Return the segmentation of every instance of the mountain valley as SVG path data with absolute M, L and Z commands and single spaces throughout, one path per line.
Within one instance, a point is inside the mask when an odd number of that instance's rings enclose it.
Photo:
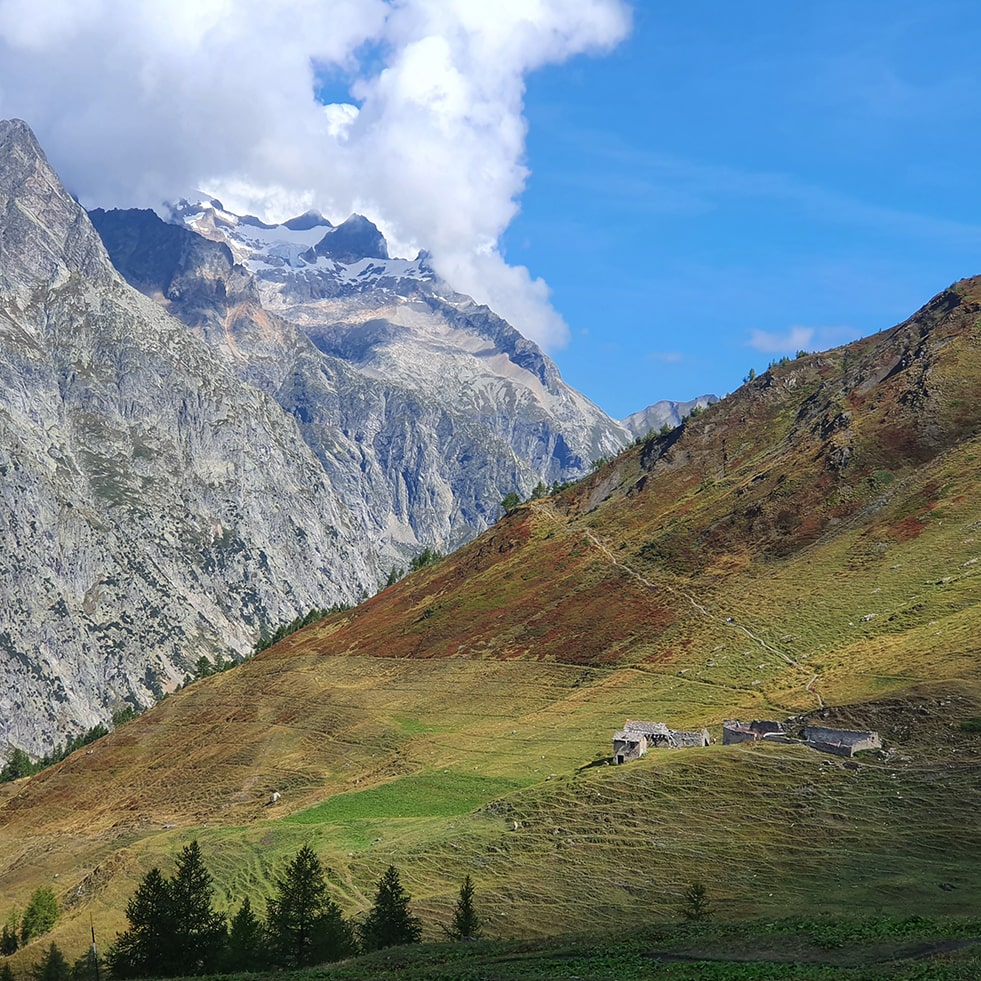
M 247 890 L 260 899 L 284 856 L 311 842 L 329 867 L 331 892 L 349 915 L 366 910 L 370 885 L 390 863 L 399 866 L 429 937 L 439 937 L 461 877 L 472 875 L 493 937 L 531 937 L 634 929 L 674 917 L 686 886 L 706 882 L 719 916 L 728 920 L 879 914 L 970 918 L 981 899 L 981 856 L 974 824 L 981 801 L 981 696 L 977 636 L 981 542 L 981 416 L 975 395 L 981 375 L 981 279 L 954 283 L 903 324 L 844 347 L 784 361 L 670 430 L 639 441 L 572 486 L 520 502 L 475 540 L 355 606 L 300 630 L 230 671 L 196 682 L 67 760 L 27 780 L 0 785 L 0 875 L 7 904 L 22 903 L 38 883 L 55 881 L 66 913 L 52 936 L 68 950 L 84 948 L 90 913 L 103 937 L 120 928 L 126 899 L 141 876 L 197 838 L 230 909 Z M 796 719 L 880 731 L 886 748 L 846 762 L 794 744 L 720 745 L 721 722 L 733 718 Z M 707 728 L 717 742 L 703 749 L 653 751 L 634 764 L 608 766 L 611 736 L 627 718 L 660 720 L 677 729 Z
M 168 224 L 149 211 L 92 212 L 94 224 L 63 187 L 25 123 L 0 123 L 0 246 L 0 308 L 4 499 L 4 599 L 8 615 L 0 628 L 0 754 L 17 748 L 36 758 L 119 712 L 144 707 L 171 691 L 201 663 L 245 656 L 276 628 L 314 610 L 357 603 L 424 554 L 450 551 L 494 523 L 503 498 L 579 477 L 624 446 L 632 435 L 562 381 L 552 361 L 508 324 L 439 280 L 422 254 L 414 261 L 389 259 L 384 240 L 369 221 L 356 215 L 336 228 L 318 215 L 306 215 L 278 227 L 228 214 L 215 202 L 177 208 Z

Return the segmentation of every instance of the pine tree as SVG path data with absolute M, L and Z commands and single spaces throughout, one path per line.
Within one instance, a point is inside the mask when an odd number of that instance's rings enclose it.
M 106 952 L 107 963 L 113 976 L 120 979 L 149 977 L 162 974 L 161 967 L 167 962 L 174 932 L 171 917 L 167 882 L 158 868 L 153 868 L 145 875 L 136 892 L 127 904 L 126 913 L 130 926 Z
M 33 893 L 23 916 L 21 927 L 21 944 L 25 945 L 32 939 L 42 935 L 52 929 L 57 921 L 59 913 L 58 903 L 53 891 L 50 886 L 41 886 Z
M 344 919 L 338 906 L 328 895 L 324 869 L 319 859 L 309 846 L 303 846 L 287 867 L 285 874 L 277 883 L 277 894 L 268 904 L 266 930 L 270 947 L 277 961 L 287 966 L 305 966 L 343 958 L 357 950 L 351 927 Z
M 70 981 L 70 967 L 57 945 L 52 943 L 47 953 L 42 960 L 33 967 L 32 975 L 35 981 Z
M 694 881 L 684 895 L 684 905 L 681 910 L 683 917 L 690 922 L 697 922 L 707 919 L 712 913 L 705 887 L 700 881 Z
M 482 934 L 480 922 L 473 905 L 473 885 L 469 873 L 461 884 L 460 896 L 455 907 L 452 927 L 445 932 L 451 939 L 460 941 L 479 939 Z
M 98 981 L 102 975 L 102 967 L 93 948 L 89 947 L 85 953 L 76 960 L 71 970 L 71 981 Z
M 374 905 L 359 929 L 365 950 L 377 950 L 392 946 L 419 942 L 421 938 L 421 921 L 409 911 L 409 896 L 402 887 L 395 866 L 389 866 L 379 883 Z
M 242 972 L 265 966 L 266 960 L 264 942 L 264 933 L 262 925 L 252 909 L 250 901 L 246 896 L 235 916 L 231 920 L 225 969 L 229 971 Z
M 167 884 L 167 896 L 173 930 L 172 944 L 166 964 L 171 974 L 181 976 L 210 973 L 221 959 L 227 939 L 225 916 L 212 908 L 213 891 L 212 878 L 203 863 L 198 842 L 194 840 L 182 850 L 178 857 L 175 874 Z
M 7 762 L 0 771 L 0 782 L 7 782 L 37 773 L 37 767 L 22 749 L 14 748 Z

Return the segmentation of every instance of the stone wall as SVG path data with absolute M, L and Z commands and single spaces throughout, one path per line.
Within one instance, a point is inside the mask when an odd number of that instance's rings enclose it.
M 754 720 L 748 723 L 735 720 L 725 720 L 723 724 L 723 745 L 731 745 L 749 741 L 754 741 L 776 735 L 783 735 L 784 727 L 782 723 L 768 720 Z
M 686 732 L 672 731 L 671 734 L 673 748 L 683 748 L 704 747 L 709 745 L 710 741 L 708 730 L 704 729 L 698 732 Z

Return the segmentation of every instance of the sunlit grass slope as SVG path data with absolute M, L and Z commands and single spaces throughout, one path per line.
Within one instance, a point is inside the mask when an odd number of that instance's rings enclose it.
M 124 903 L 143 873 L 198 837 L 229 909 L 244 895 L 267 896 L 275 869 L 302 844 L 312 842 L 331 869 L 331 886 L 347 913 L 364 911 L 379 874 L 396 863 L 431 936 L 438 936 L 464 874 L 473 875 L 491 936 L 537 937 L 584 929 L 613 930 L 676 916 L 682 892 L 696 878 L 707 883 L 722 917 L 922 911 L 966 915 L 981 901 L 981 847 L 975 821 L 981 801 L 981 737 L 963 726 L 981 715 L 978 627 L 981 590 L 981 338 L 978 284 L 968 280 L 937 298 L 906 325 L 839 350 L 779 365 L 673 433 L 643 442 L 557 497 L 525 503 L 470 545 L 349 611 L 319 622 L 232 671 L 198 682 L 50 771 L 0 790 L 0 915 L 42 883 L 55 883 L 67 914 L 53 937 L 70 950 L 82 949 L 90 912 L 105 937 L 121 926 Z M 678 729 L 707 727 L 718 738 L 723 719 L 802 716 L 882 731 L 888 752 L 851 766 L 792 745 L 657 752 L 630 767 L 606 767 L 612 733 L 626 718 L 659 719 Z

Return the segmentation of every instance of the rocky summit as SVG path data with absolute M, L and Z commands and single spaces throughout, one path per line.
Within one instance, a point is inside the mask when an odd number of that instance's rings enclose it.
M 373 222 L 356 214 L 337 226 L 312 212 L 276 226 L 229 212 L 215 200 L 175 206 L 169 223 L 148 211 L 96 211 L 91 215 L 117 267 L 132 284 L 198 332 L 240 377 L 271 395 L 296 422 L 304 438 L 347 505 L 395 566 L 427 546 L 449 551 L 488 527 L 500 514 L 499 501 L 511 490 L 525 496 L 540 482 L 548 484 L 585 475 L 593 461 L 621 449 L 631 434 L 563 381 L 553 363 L 534 344 L 487 308 L 452 290 L 434 271 L 425 252 L 411 260 L 389 257 L 386 242 Z

